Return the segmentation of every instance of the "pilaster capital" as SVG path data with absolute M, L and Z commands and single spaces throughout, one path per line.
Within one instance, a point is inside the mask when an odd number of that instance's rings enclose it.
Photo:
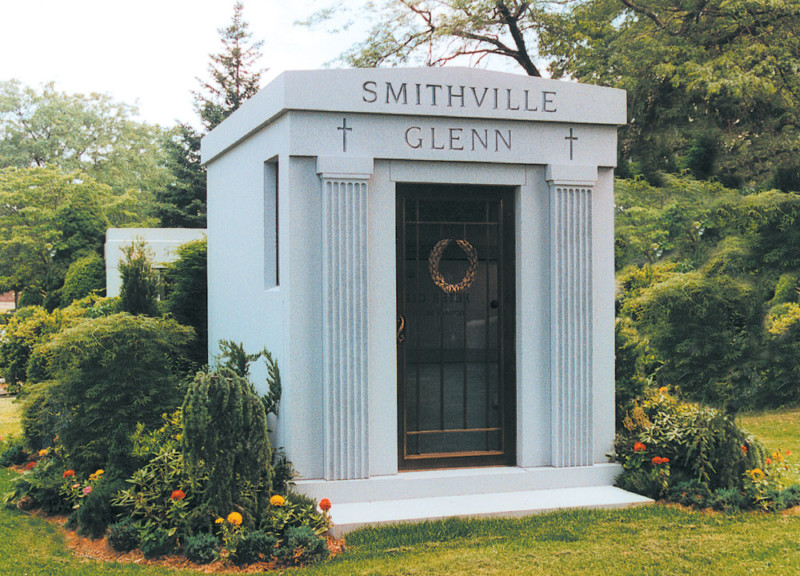
M 571 186 L 585 188 L 590 188 L 594 186 L 598 179 L 598 170 L 597 166 L 576 165 L 555 165 L 551 164 L 546 166 L 546 173 L 545 180 L 552 186 Z

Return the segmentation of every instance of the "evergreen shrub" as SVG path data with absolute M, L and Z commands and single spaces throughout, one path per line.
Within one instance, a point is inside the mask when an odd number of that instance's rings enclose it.
M 93 293 L 100 293 L 105 291 L 105 263 L 102 257 L 95 252 L 77 259 L 71 263 L 66 273 L 64 284 L 60 291 L 62 306 L 68 305 L 74 301 L 81 299 Z
M 49 342 L 42 344 L 41 353 L 45 355 L 49 372 L 57 383 L 49 389 L 54 401 L 63 407 L 70 418 L 58 432 L 60 440 L 78 472 L 89 473 L 108 464 L 110 452 L 130 451 L 130 438 L 139 423 L 147 427 L 156 427 L 163 413 L 171 412 L 179 405 L 183 390 L 182 377 L 177 368 L 177 363 L 184 348 L 193 336 L 192 329 L 180 326 L 173 320 L 151 318 L 120 313 L 104 317 L 85 320 L 53 336 Z M 124 477 L 134 470 L 121 470 L 119 476 Z
M 77 511 L 78 534 L 95 539 L 102 537 L 108 528 L 116 519 L 119 510 L 112 504 L 112 500 L 117 491 L 124 487 L 123 481 L 102 478 L 93 484 L 92 491 L 82 501 Z
M 230 511 L 241 509 L 247 526 L 253 526 L 254 520 L 267 508 L 271 481 L 269 464 L 272 458 L 267 426 L 267 417 L 264 405 L 249 380 L 228 367 L 221 366 L 207 372 L 199 371 L 187 392 L 182 406 L 184 431 L 183 440 L 183 453 L 190 468 L 203 464 L 208 474 L 208 485 L 202 496 L 203 501 L 216 517 L 225 517 Z
M 178 259 L 167 267 L 165 277 L 168 287 L 166 308 L 178 322 L 194 328 L 196 336 L 190 350 L 190 357 L 197 365 L 201 366 L 207 363 L 208 345 L 208 312 L 207 245 L 206 238 L 183 244 L 177 248 Z
M 276 551 L 276 557 L 282 564 L 290 566 L 297 566 L 309 564 L 327 558 L 329 554 L 325 539 L 319 536 L 308 526 L 292 527 L 288 530 L 283 541 Z
M 141 531 L 139 546 L 145 558 L 150 559 L 159 557 L 171 554 L 175 550 L 176 544 L 176 540 L 175 536 L 165 529 L 157 526 L 145 525 Z
M 190 535 L 184 538 L 182 545 L 186 558 L 193 562 L 200 564 L 206 564 L 215 561 L 219 555 L 220 545 L 218 538 L 210 533 L 203 532 L 195 535 Z
M 253 530 L 247 532 L 238 543 L 235 554 L 230 557 L 236 565 L 241 565 L 249 564 L 260 561 L 270 561 L 275 553 L 277 539 L 272 535 L 260 530 Z
M 109 543 L 116 551 L 124 553 L 136 549 L 139 545 L 139 534 L 140 528 L 131 518 L 126 518 L 110 525 L 109 530 L 108 539 Z

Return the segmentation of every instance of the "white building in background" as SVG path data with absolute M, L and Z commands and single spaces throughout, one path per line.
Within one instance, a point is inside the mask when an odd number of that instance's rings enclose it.
M 206 229 L 162 228 L 109 228 L 106 232 L 105 252 L 106 274 L 106 292 L 108 297 L 119 296 L 122 282 L 119 270 L 119 263 L 123 257 L 123 248 L 130 245 L 137 240 L 143 240 L 147 245 L 153 260 L 154 268 L 158 269 L 169 263 L 174 262 L 177 258 L 177 248 L 181 245 L 191 241 L 202 239 L 206 236 Z

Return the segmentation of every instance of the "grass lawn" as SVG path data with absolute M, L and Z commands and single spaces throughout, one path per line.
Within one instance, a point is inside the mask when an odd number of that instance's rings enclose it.
M 661 505 L 614 511 L 564 511 L 521 519 L 451 520 L 410 526 L 360 530 L 348 536 L 348 552 L 333 560 L 311 568 L 287 570 L 283 573 L 301 576 L 406 575 L 591 576 L 666 576 L 671 575 L 726 576 L 758 574 L 786 576 L 800 575 L 800 514 L 724 514 L 699 512 Z M 131 576 L 135 575 L 202 574 L 191 570 L 174 570 L 132 564 L 100 563 L 75 557 L 66 547 L 63 531 L 42 519 L 12 510 L 0 510 L 0 574 L 7 576 Z M 800 449 L 800 433 L 795 422 L 800 410 L 748 415 L 741 422 L 771 448 Z M 14 474 L 0 469 L 0 493 L 7 491 Z M 7 411 L 0 411 L 0 426 L 6 425 Z
M 794 408 L 746 414 L 739 416 L 738 421 L 741 426 L 759 438 L 769 450 L 790 450 L 800 459 L 800 408 Z
M 16 403 L 14 397 L 0 397 L 0 439 L 4 439 L 12 435 L 19 437 L 23 434 L 19 416 L 20 412 L 20 405 Z

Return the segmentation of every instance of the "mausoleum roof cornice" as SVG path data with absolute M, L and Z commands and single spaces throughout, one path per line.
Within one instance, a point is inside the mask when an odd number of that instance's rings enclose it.
M 626 123 L 626 94 L 623 90 L 479 69 L 478 68 L 387 68 L 299 71 L 284 72 L 247 102 L 202 140 L 202 160 L 208 163 L 286 113 L 296 111 L 371 114 L 386 116 L 448 117 L 470 119 L 603 125 L 618 126 Z M 593 103 L 587 110 L 586 101 Z

